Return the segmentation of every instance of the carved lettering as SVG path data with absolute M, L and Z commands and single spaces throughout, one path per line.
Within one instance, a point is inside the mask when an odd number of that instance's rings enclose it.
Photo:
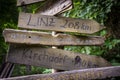
M 33 46 L 27 45 L 21 46 L 23 45 L 18 46 L 18 45 L 16 46 L 12 46 L 14 47 L 10 48 L 10 52 L 8 53 L 11 55 L 8 55 L 8 59 L 7 59 L 9 62 L 23 64 L 37 66 L 45 67 L 50 68 L 55 67 L 56 69 L 67 70 L 79 69 L 90 68 L 105 66 L 109 66 L 110 64 L 106 62 L 107 61 L 99 57 L 86 55 L 84 54 L 80 54 L 68 51 L 61 50 L 59 49 L 43 48 L 42 48 L 38 46 Z M 89 58 L 93 58 L 94 61 L 93 61 Z M 101 61 L 100 60 L 98 64 L 98 62 L 99 58 Z M 15 56 L 17 58 L 14 58 Z M 13 55 L 14 57 L 12 57 Z
M 79 67 L 85 67 L 86 66 L 88 68 L 93 68 L 100 67 L 96 64 L 94 64 L 90 61 L 86 61 L 80 58 L 80 56 L 76 56 L 75 59 L 76 60 L 72 62 L 74 62 L 74 66 Z
M 39 17 L 35 19 L 37 19 L 35 23 L 35 21 L 33 21 L 31 14 L 28 21 L 28 24 L 26 25 L 33 26 L 49 26 L 47 27 L 51 26 L 54 27 L 57 22 L 56 20 L 58 20 L 57 18 L 55 21 L 55 18 L 50 17 L 52 18 L 46 17 Z M 90 31 L 91 29 L 91 27 L 83 23 L 81 26 L 80 22 L 76 21 L 73 22 L 69 21 L 66 19 L 64 24 L 62 23 L 60 27 L 65 28 L 77 29 L 88 30 Z
M 60 57 L 59 55 L 59 57 L 47 55 L 47 54 L 50 54 L 48 53 L 46 54 L 45 50 L 43 53 L 45 54 L 42 54 L 32 52 L 32 50 L 26 49 L 24 49 L 23 54 L 23 58 L 25 58 L 26 60 L 26 58 L 30 60 L 36 60 L 36 59 L 40 61 L 44 60 L 45 61 L 52 63 L 63 63 L 64 64 L 67 59 L 67 58 L 66 54 L 64 57 Z M 91 63 L 90 61 L 88 62 L 84 60 L 83 60 L 78 56 L 75 57 L 74 65 L 78 67 L 84 67 L 85 66 L 89 68 L 95 67 L 99 67 L 99 66 Z
M 28 59 L 32 61 L 33 60 L 46 61 L 46 62 L 55 63 L 60 63 L 64 64 L 67 58 L 66 54 L 64 57 L 61 57 L 61 55 L 58 56 L 60 57 L 47 55 L 49 54 L 49 53 L 45 51 L 42 51 L 43 54 L 35 53 L 31 51 L 33 50 L 28 49 L 24 49 L 23 52 L 22 59 Z
M 81 74 L 77 73 L 73 74 L 68 73 L 70 74 L 67 74 L 58 76 L 54 76 L 52 79 L 54 80 L 54 77 L 57 77 L 58 80 L 85 80 L 95 78 L 93 79 L 97 78 L 101 78 L 99 77 L 103 76 L 103 72 L 101 71 L 100 71 L 96 73 L 93 71 L 94 72 L 91 71 L 89 72 L 85 72 Z M 46 79 L 50 79 L 48 76 Z M 45 79 L 45 78 L 44 77 L 44 79 Z
M 91 30 L 91 27 L 83 23 L 81 27 L 82 30 Z
M 54 22 L 55 24 L 54 18 L 50 18 L 50 21 L 49 26 L 55 26 L 55 25 Z
M 30 37 L 24 34 L 20 34 L 12 33 L 9 37 L 12 39 L 16 39 L 21 38 L 26 39 L 24 38 L 28 38 Z M 9 34 L 8 33 L 8 35 L 9 35 Z
M 37 21 L 36 23 L 35 21 L 32 16 L 33 15 L 29 15 L 29 19 L 28 20 L 27 25 L 34 26 L 36 26 Z
M 72 22 L 67 20 L 65 20 L 65 24 L 59 27 L 67 28 L 78 29 L 87 30 L 91 31 L 91 27 L 83 23 L 81 26 L 80 22 L 76 21 Z
M 66 26 L 68 22 L 68 20 L 65 20 L 65 23 L 59 27 L 67 28 L 66 27 Z
M 101 30 L 105 28 L 103 27 L 101 27 L 99 23 L 98 23 L 93 20 L 84 20 L 80 19 L 64 18 L 60 17 L 62 18 L 60 18 L 53 16 L 42 15 L 38 14 L 22 13 L 21 12 L 19 19 L 18 25 L 21 29 L 22 28 L 37 29 L 42 30 L 40 29 L 45 30 L 55 31 L 68 32 L 75 32 L 84 33 L 89 34 L 87 33 L 91 34 Z
M 38 17 L 39 18 L 32 19 L 32 15 L 30 15 L 27 25 L 32 26 L 50 26 L 54 27 L 55 26 L 55 22 L 54 18 L 50 18 Z M 34 20 L 34 21 L 33 22 L 33 20 Z
M 43 25 L 48 26 L 48 17 L 47 19 L 43 18 L 38 18 L 38 22 L 37 25 L 42 26 Z

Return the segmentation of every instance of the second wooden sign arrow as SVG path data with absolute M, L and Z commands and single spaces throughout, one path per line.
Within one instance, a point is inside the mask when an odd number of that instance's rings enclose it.
M 9 29 L 5 29 L 3 33 L 3 35 L 5 39 L 6 42 L 13 43 L 29 44 L 44 45 L 54 45 L 58 46 L 69 45 L 100 45 L 104 43 L 104 38 L 102 37 L 93 37 L 91 36 L 92 37 L 83 36 L 85 37 L 81 36 L 73 36 L 65 34 L 58 34 L 54 37 L 50 34 L 49 33 L 39 32 L 31 31 L 17 30 Z
M 56 31 L 67 32 L 75 32 L 82 33 L 91 34 L 99 31 L 103 29 L 104 27 L 103 28 L 100 24 L 93 20 L 78 19 L 68 18 L 57 17 L 44 15 L 37 14 L 25 13 L 21 13 L 20 12 L 19 17 L 18 27 L 22 28 L 31 29 L 46 30 Z
M 49 68 L 51 68 L 63 70 L 72 70 L 76 69 L 91 68 L 102 67 L 106 66 L 110 66 L 111 64 L 102 58 L 97 56 L 83 54 L 71 52 L 70 51 L 66 51 L 58 49 L 46 48 L 41 48 L 38 46 L 31 46 L 25 45 L 27 46 L 19 45 L 11 45 L 8 53 L 7 61 L 13 63 L 23 64 L 27 65 L 38 66 Z

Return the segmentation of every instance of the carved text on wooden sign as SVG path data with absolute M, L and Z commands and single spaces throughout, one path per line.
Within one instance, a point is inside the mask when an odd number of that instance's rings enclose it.
M 43 0 L 17 0 L 17 6 L 20 6 L 30 4 L 42 1 L 45 1 Z
M 11 44 L 10 49 L 8 53 L 7 61 L 9 62 L 23 64 L 35 66 L 39 66 L 44 67 L 57 69 L 64 70 L 72 70 L 77 69 L 90 68 L 97 67 L 110 66 L 111 64 L 102 58 L 97 56 L 83 54 L 71 52 L 70 51 L 66 51 L 58 49 L 46 48 L 41 48 L 38 46 L 34 47 L 36 46 L 28 46 L 18 45 L 14 46 L 12 45 Z
M 75 32 L 82 33 L 91 34 L 96 32 L 104 28 L 105 27 L 101 27 L 100 24 L 93 20 L 78 19 L 68 18 L 57 17 L 44 15 L 37 14 L 25 13 L 21 13 L 20 12 L 19 17 L 18 27 L 22 28 L 31 29 L 46 30 L 56 31 L 67 32 Z
M 3 37 L 4 36 L 6 42 L 13 43 L 27 44 L 31 44 L 44 45 L 55 45 L 59 46 L 64 45 L 100 45 L 104 43 L 104 38 L 102 37 L 93 37 L 91 36 L 92 37 L 83 36 L 85 37 L 81 36 L 75 36 L 64 34 L 58 34 L 54 37 L 50 34 L 49 33 L 41 32 L 30 31 L 18 30 L 9 29 L 5 29 L 3 33 Z
M 49 74 L 45 74 L 31 75 L 26 76 L 14 77 L 6 79 L 4 80 L 89 80 L 102 79 L 100 80 L 104 79 L 109 78 L 119 77 L 120 75 L 120 66 L 115 66 L 111 67 L 107 67 L 97 68 L 93 68 L 78 70 L 70 71 L 55 73 Z

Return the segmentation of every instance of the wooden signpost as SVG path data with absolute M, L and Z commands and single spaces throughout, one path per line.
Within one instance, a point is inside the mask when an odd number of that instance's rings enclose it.
M 10 43 L 25 44 L 29 44 L 44 45 L 54 45 L 58 46 L 69 45 L 100 45 L 104 43 L 104 38 L 102 37 L 82 36 L 75 36 L 64 34 L 58 34 L 53 37 L 51 34 L 43 32 L 30 31 L 18 30 L 9 29 L 5 29 L 3 33 L 3 35 L 5 39 L 5 41 Z
M 116 66 L 116 67 L 114 66 L 112 67 L 107 67 L 97 68 L 87 69 L 79 70 L 69 71 L 56 73 L 50 74 L 44 74 L 30 75 L 26 76 L 14 77 L 6 79 L 1 79 L 4 80 L 94 80 L 98 79 L 96 80 L 100 79 L 100 80 L 108 78 L 119 77 L 120 75 L 120 66 Z
M 76 19 L 70 18 L 57 17 L 51 16 L 42 15 L 38 14 L 24 13 L 21 13 L 20 12 L 19 17 L 18 27 L 27 29 L 31 29 L 44 30 L 58 31 L 65 32 L 74 32 L 83 33 L 90 34 L 100 31 L 98 30 L 102 30 L 104 27 L 103 28 L 100 24 L 93 20 Z
M 52 16 L 62 12 L 66 12 L 64 11 L 72 9 L 72 1 L 70 0 L 50 0 L 46 1 L 46 2 L 42 8 L 40 7 L 41 8 L 37 10 L 37 13 L 40 13 L 42 15 L 51 15 Z
M 30 4 L 42 1 L 45 1 L 43 0 L 17 0 L 17 6 L 21 6 Z
M 45 4 L 42 9 L 40 6 L 40 10 L 39 8 L 37 12 L 43 15 L 48 15 L 55 16 L 53 15 L 59 14 L 68 10 L 72 9 L 73 5 L 72 4 L 72 0 L 48 0 L 48 2 L 47 0 Z M 56 32 L 54 31 L 52 31 L 52 37 L 56 38 L 54 37 L 56 37 Z M 54 73 L 58 71 L 59 70 L 52 69 L 52 73 Z M 58 48 L 56 46 L 52 46 L 52 48 Z
M 105 42 L 103 37 L 81 36 L 74 36 L 66 34 L 55 34 L 55 31 L 66 32 L 76 32 L 86 34 L 92 34 L 101 30 L 105 28 L 105 27 L 100 25 L 100 24 L 93 20 L 85 19 L 68 18 L 62 17 L 58 17 L 52 16 L 58 14 L 59 14 L 68 10 L 72 8 L 72 1 L 70 0 L 47 0 L 42 8 L 38 9 L 36 14 L 26 13 L 21 13 L 19 14 L 19 18 L 18 27 L 21 28 L 26 29 L 45 30 L 49 30 L 53 32 L 52 36 L 50 33 L 33 31 L 22 30 L 6 29 L 4 30 L 3 35 L 5 39 L 5 41 L 11 44 L 8 52 L 6 61 L 12 63 L 22 64 L 27 65 L 37 66 L 49 68 L 52 68 L 60 70 L 73 70 L 75 71 L 58 72 L 60 73 L 51 74 L 47 74 L 35 75 L 19 77 L 10 78 L 1 80 L 80 80 L 103 79 L 112 77 L 116 77 L 120 76 L 120 66 L 112 67 L 106 67 L 112 65 L 104 59 L 100 57 L 91 55 L 76 53 L 69 51 L 62 50 L 58 49 L 46 48 L 39 45 L 48 45 L 53 46 L 54 48 L 58 48 L 54 46 L 74 45 L 101 45 Z M 22 6 L 42 1 L 45 1 L 43 0 L 18 0 L 17 2 L 17 6 Z M 98 68 L 98 67 L 102 67 L 103 68 Z
M 62 70 L 71 70 L 78 69 L 91 68 L 95 67 L 93 68 L 100 67 L 111 66 L 111 64 L 102 58 L 101 57 L 89 55 L 76 53 L 68 51 L 66 51 L 58 49 L 46 48 L 42 48 L 38 46 L 32 46 L 34 45 L 30 46 L 26 45 L 27 46 L 19 45 L 11 45 L 8 53 L 7 61 L 13 63 L 23 64 L 28 65 L 39 66 L 48 68 L 52 68 Z

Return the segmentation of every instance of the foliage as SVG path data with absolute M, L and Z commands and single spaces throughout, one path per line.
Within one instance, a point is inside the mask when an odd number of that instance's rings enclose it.
M 29 73 L 26 68 L 28 68 L 24 65 L 15 65 L 15 68 L 14 68 L 12 76 L 20 76 L 21 75 L 22 76 L 27 74 L 31 75 L 29 74 L 36 74 L 49 73 L 49 69 L 42 68 L 40 67 L 30 66 L 30 68 Z
M 17 23 L 18 11 L 16 5 L 16 1 L 14 0 L 7 0 L 9 1 L 5 0 L 0 0 L 0 63 L 4 62 L 3 61 L 3 57 L 4 58 L 6 53 L 7 53 L 8 46 L 7 45 L 4 41 L 4 39 L 2 35 L 2 31 L 6 28 L 17 28 Z
M 117 1 L 113 0 L 73 0 L 74 2 L 74 8 L 72 10 L 68 11 L 65 13 L 64 14 L 65 17 L 78 18 L 87 19 L 91 19 L 95 20 L 101 24 L 102 25 L 104 25 L 106 21 L 107 17 L 107 14 L 111 11 L 111 7 L 114 5 L 117 5 Z M 0 61 L 4 60 L 3 59 L 3 55 L 4 57 L 6 52 L 7 53 L 8 46 L 4 41 L 4 39 L 2 35 L 2 31 L 6 28 L 17 28 L 18 17 L 18 13 L 19 11 L 23 11 L 23 8 L 17 8 L 16 5 L 16 0 L 0 0 L 0 34 Z M 116 39 L 115 40 L 112 36 L 108 37 L 108 30 L 106 29 L 91 35 L 92 36 L 96 35 L 105 37 L 106 39 L 105 44 L 104 44 L 100 46 L 65 46 L 65 48 L 63 49 L 71 51 L 78 52 L 85 54 L 85 53 L 91 55 L 96 55 L 104 57 L 112 63 L 114 64 L 112 65 L 120 65 L 120 62 L 116 60 L 116 58 L 120 58 L 120 55 L 114 55 L 111 59 L 111 56 L 109 59 L 103 55 L 105 54 L 109 51 L 116 47 L 117 44 L 120 43 L 120 40 Z M 20 67 L 19 65 L 15 67 L 13 74 L 13 76 L 22 75 L 23 75 L 27 74 L 26 70 L 26 66 L 22 65 L 22 67 Z M 47 69 L 38 67 L 33 67 L 32 65 L 31 69 L 31 73 L 28 74 L 46 73 L 50 73 L 51 71 L 51 69 Z M 45 2 L 39 3 L 30 5 L 26 7 L 27 11 L 28 12 L 35 13 L 35 11 Z M 72 33 L 68 33 L 68 34 L 77 35 L 84 35 L 82 34 Z M 116 48 L 120 49 L 120 47 L 118 47 Z M 84 36 L 87 36 L 85 33 Z M 1 61 L 0 63 L 2 63 Z
M 110 12 L 110 9 L 113 4 L 113 0 L 107 0 L 103 1 L 99 0 L 95 1 L 97 0 L 74 0 L 74 8 L 65 14 L 65 16 L 69 17 L 73 17 L 74 19 L 74 17 L 78 18 L 87 19 L 93 19 L 97 21 L 102 24 L 103 24 L 107 17 L 106 16 L 107 13 Z
M 74 8 L 71 10 L 65 13 L 64 16 L 69 17 L 75 18 L 90 19 L 96 20 L 98 22 L 102 25 L 104 25 L 104 22 L 106 22 L 107 16 L 107 14 L 111 11 L 111 7 L 114 5 L 116 5 L 116 1 L 112 0 L 103 0 L 105 1 L 97 0 L 98 1 L 94 0 L 74 0 Z M 92 35 L 90 36 L 99 35 L 97 36 L 102 36 L 106 38 L 106 40 L 104 44 L 105 45 L 97 46 L 65 46 L 65 50 L 75 51 L 76 52 L 85 53 L 91 55 L 95 55 L 102 56 L 102 55 L 107 53 L 108 51 L 112 49 L 119 43 L 120 43 L 120 40 L 119 39 L 115 39 L 111 37 L 113 36 L 107 37 L 108 33 L 107 34 L 107 29 L 105 30 L 103 30 Z M 117 62 L 113 59 L 107 59 L 113 63 L 114 66 L 114 62 Z M 77 33 L 72 33 L 73 35 L 77 35 L 75 34 Z M 82 34 L 77 34 L 78 35 L 84 35 Z M 86 34 L 85 36 L 87 36 Z M 118 65 L 120 65 L 119 63 Z

